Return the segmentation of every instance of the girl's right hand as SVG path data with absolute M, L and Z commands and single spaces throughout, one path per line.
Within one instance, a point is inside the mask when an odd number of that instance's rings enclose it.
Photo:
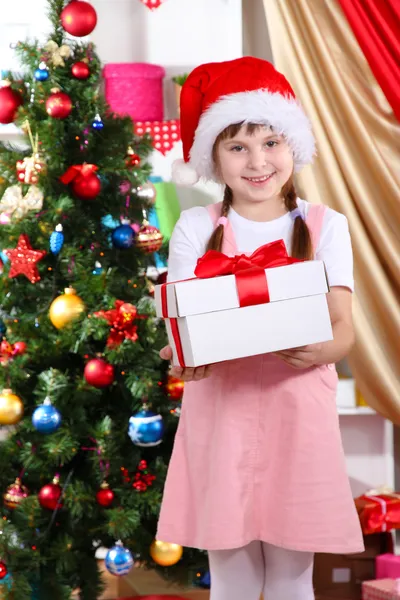
M 182 380 L 186 382 L 193 381 L 198 381 L 207 377 L 211 374 L 212 368 L 212 364 L 207 366 L 201 366 L 196 368 L 192 368 L 173 367 L 170 372 L 172 376 Z M 160 353 L 160 357 L 165 360 L 172 360 L 172 349 L 169 345 L 161 349 Z

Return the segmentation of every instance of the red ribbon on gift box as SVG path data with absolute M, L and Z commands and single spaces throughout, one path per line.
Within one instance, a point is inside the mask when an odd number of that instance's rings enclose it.
M 66 185 L 70 183 L 75 179 L 82 179 L 94 173 L 98 170 L 97 166 L 93 164 L 85 164 L 79 165 L 74 165 L 68 168 L 66 172 L 60 177 L 61 182 Z
M 211 250 L 198 260 L 195 272 L 196 278 L 210 278 L 233 274 L 235 277 L 240 307 L 262 304 L 270 302 L 270 298 L 267 278 L 264 269 L 288 265 L 300 262 L 303 260 L 290 257 L 287 253 L 287 249 L 283 240 L 278 240 L 261 246 L 250 256 L 243 254 L 230 257 L 220 252 Z M 185 367 L 182 345 L 176 318 L 170 318 L 170 324 L 179 363 L 181 367 Z M 162 313 L 164 318 L 168 318 L 167 291 L 167 283 L 161 286 Z
M 211 278 L 231 274 L 235 275 L 240 307 L 262 304 L 270 301 L 268 285 L 265 269 L 288 265 L 301 262 L 301 260 L 288 256 L 284 240 L 278 240 L 261 246 L 249 256 L 243 254 L 230 257 L 220 252 L 211 250 L 198 260 L 195 272 L 197 278 Z

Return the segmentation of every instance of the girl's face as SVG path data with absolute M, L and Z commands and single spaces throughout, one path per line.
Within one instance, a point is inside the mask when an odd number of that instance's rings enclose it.
M 284 137 L 276 134 L 268 127 L 261 126 L 248 128 L 245 124 L 232 138 L 222 139 L 217 143 L 216 154 L 217 171 L 222 181 L 232 189 L 234 199 L 241 201 L 254 202 L 260 202 L 275 198 L 280 198 L 283 185 L 288 181 L 293 172 L 294 165 L 292 152 Z

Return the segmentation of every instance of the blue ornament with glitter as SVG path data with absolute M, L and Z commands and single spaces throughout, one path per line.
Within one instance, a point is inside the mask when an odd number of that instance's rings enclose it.
M 158 446 L 162 441 L 164 430 L 164 423 L 161 415 L 153 412 L 144 407 L 141 411 L 130 417 L 129 424 L 128 434 L 133 443 L 137 446 L 145 447 Z
M 129 549 L 125 548 L 121 542 L 118 542 L 107 552 L 104 563 L 106 568 L 111 574 L 119 576 L 126 575 L 131 569 L 133 567 L 134 561 L 133 557 Z
M 57 255 L 61 250 L 63 246 L 64 242 L 64 237 L 62 224 L 61 226 L 60 224 L 56 226 L 55 231 L 53 231 L 50 237 L 50 249 L 53 254 Z
M 33 414 L 32 418 L 32 422 L 35 429 L 41 433 L 48 434 L 53 433 L 60 427 L 62 420 L 60 412 L 52 405 L 49 399 L 45 399 L 43 404 L 36 408 Z
M 135 233 L 131 226 L 127 223 L 123 223 L 116 228 L 112 233 L 112 243 L 115 248 L 122 249 L 126 249 L 131 248 L 134 242 Z
M 99 114 L 97 113 L 92 123 L 92 128 L 96 130 L 100 130 L 104 128 L 104 124 Z
M 47 67 L 46 63 L 42 62 L 43 63 L 40 63 L 38 68 L 35 70 L 34 75 L 36 81 L 42 82 L 46 81 L 49 77 L 49 71 Z

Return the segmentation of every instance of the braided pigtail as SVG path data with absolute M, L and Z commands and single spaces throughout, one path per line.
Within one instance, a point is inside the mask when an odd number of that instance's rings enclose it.
M 291 255 L 295 258 L 310 260 L 313 260 L 313 250 L 312 241 L 309 229 L 303 217 L 297 207 L 297 196 L 292 176 L 282 188 L 282 193 L 287 210 L 293 212 L 294 224 L 292 242 Z
M 222 247 L 224 232 L 224 224 L 219 224 L 214 231 L 211 236 L 207 245 L 206 250 L 214 250 L 221 251 Z M 227 186 L 225 186 L 224 196 L 221 208 L 221 217 L 227 218 L 228 213 L 231 206 L 233 197 L 232 190 Z

